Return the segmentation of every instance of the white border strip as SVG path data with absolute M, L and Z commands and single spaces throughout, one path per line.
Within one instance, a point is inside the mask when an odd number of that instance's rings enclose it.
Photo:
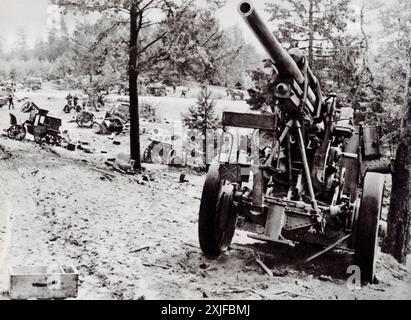
M 2 250 L 0 250 L 0 271 L 5 270 L 4 267 L 5 260 L 7 256 L 10 247 L 12 236 L 12 222 L 11 224 L 12 214 L 11 207 L 7 197 L 5 196 L 3 192 L 0 192 L 0 214 L 3 215 L 2 220 L 4 221 L 5 225 L 5 230 L 4 239 L 0 240 L 1 241 L 3 242 Z

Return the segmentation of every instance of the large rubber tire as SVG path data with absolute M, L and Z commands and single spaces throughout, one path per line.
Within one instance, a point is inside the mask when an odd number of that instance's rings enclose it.
M 31 103 L 30 102 L 26 102 L 22 105 L 21 110 L 21 112 L 26 113 L 30 112 L 32 109 Z
M 369 172 L 365 175 L 364 184 L 358 220 L 356 226 L 355 260 L 361 271 L 361 281 L 366 282 L 373 283 L 375 279 L 375 274 L 378 246 L 378 236 L 379 222 L 381 214 L 384 190 L 384 177 L 382 174 Z
M 69 114 L 71 110 L 71 108 L 67 105 L 65 105 L 63 109 L 63 111 L 67 114 Z
M 20 125 L 13 125 L 7 130 L 7 134 L 10 139 L 21 141 L 26 137 L 26 131 L 24 127 Z
M 222 181 L 219 174 L 219 164 L 216 162 L 210 166 L 203 189 L 199 214 L 199 223 L 198 227 L 200 247 L 207 258 L 214 259 L 218 258 L 222 252 L 226 251 L 231 243 L 234 233 L 236 225 L 238 213 L 233 201 L 233 186 Z
M 42 136 L 41 141 L 48 145 L 53 146 L 59 146 L 61 143 L 61 138 L 57 133 L 53 132 L 47 132 Z
M 84 111 L 85 112 L 80 112 L 76 117 L 76 121 L 77 125 L 81 128 L 91 128 L 93 127 L 95 122 L 94 119 L 94 115 L 91 113 Z

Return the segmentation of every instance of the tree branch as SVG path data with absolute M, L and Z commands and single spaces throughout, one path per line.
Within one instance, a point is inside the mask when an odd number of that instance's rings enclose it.
M 139 51 L 138 52 L 137 54 L 139 55 L 146 51 L 146 50 L 152 46 L 157 42 L 164 38 L 167 34 L 167 32 L 163 32 L 162 34 L 155 39 L 150 42 L 145 46 L 144 47 L 144 48 Z

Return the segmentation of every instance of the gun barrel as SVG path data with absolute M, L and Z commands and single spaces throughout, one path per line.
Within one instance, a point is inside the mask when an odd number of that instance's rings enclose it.
M 278 40 L 274 35 L 267 27 L 249 0 L 245 0 L 239 3 L 238 10 L 239 12 L 256 36 L 271 58 L 275 63 L 280 75 L 291 77 L 302 87 L 304 83 L 304 76 L 294 60 L 286 50 L 282 46 Z M 318 100 L 312 89 L 309 86 L 308 93 L 308 100 L 314 105 L 316 105 Z M 310 70 L 310 75 L 313 79 L 309 81 L 315 84 L 316 80 L 312 75 Z

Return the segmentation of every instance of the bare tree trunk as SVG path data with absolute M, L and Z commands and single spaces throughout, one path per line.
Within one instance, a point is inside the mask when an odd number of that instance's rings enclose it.
M 364 26 L 364 16 L 365 4 L 365 0 L 363 0 L 362 3 L 360 14 L 360 22 L 361 32 L 363 36 L 365 46 L 364 51 L 363 62 L 364 66 L 368 66 L 368 58 L 369 46 L 368 37 L 365 31 Z
M 313 53 L 314 37 L 314 0 L 310 0 L 309 3 L 309 36 L 308 55 L 308 62 L 311 68 L 314 69 L 314 57 Z
M 92 63 L 89 76 L 89 82 L 92 87 L 93 81 L 94 67 L 94 63 L 93 65 Z
M 138 91 L 137 83 L 138 79 L 137 60 L 138 26 L 137 20 L 139 19 L 136 5 L 133 1 L 130 6 L 130 32 L 129 55 L 129 86 L 130 108 L 130 158 L 135 161 L 135 170 L 141 170 L 140 144 L 139 125 L 139 114 Z
M 406 263 L 407 254 L 410 254 L 411 226 L 410 199 L 410 192 L 411 182 L 410 178 L 411 158 L 411 59 L 410 57 L 406 89 L 407 91 L 407 96 L 402 129 L 401 127 L 400 142 L 396 154 L 396 158 L 394 168 L 390 205 L 388 216 L 388 234 L 382 248 L 384 252 L 392 254 L 395 259 L 401 263 Z

